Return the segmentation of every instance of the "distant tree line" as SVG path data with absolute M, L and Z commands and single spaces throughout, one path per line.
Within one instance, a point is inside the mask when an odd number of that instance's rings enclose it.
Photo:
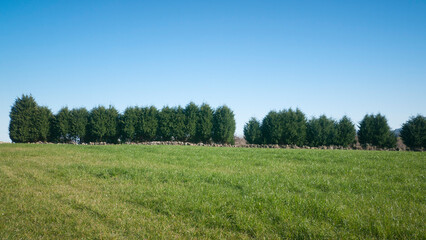
M 323 115 L 318 118 L 314 117 L 308 120 L 303 112 L 299 110 L 286 109 L 281 111 L 271 111 L 264 117 L 262 121 L 252 118 L 244 125 L 244 135 L 247 142 L 251 144 L 266 144 L 295 145 L 300 146 L 307 145 L 312 147 L 338 145 L 339 146 L 348 146 L 355 143 L 357 135 L 360 144 L 365 145 L 369 145 L 384 148 L 392 148 L 396 146 L 397 138 L 388 125 L 386 117 L 380 114 L 372 115 L 367 114 L 359 124 L 359 129 L 357 133 L 354 123 L 346 116 L 342 117 L 339 121 L 334 120 Z M 426 148 L 426 118 L 420 115 L 412 118 L 402 126 L 401 137 L 404 143 L 409 147 L 413 149 L 420 148 Z
M 233 111 L 224 105 L 213 110 L 208 104 L 197 105 L 191 102 L 185 108 L 179 107 L 164 107 L 160 110 L 153 106 L 145 107 L 127 107 L 122 115 L 113 107 L 98 106 L 89 111 L 84 108 L 69 109 L 65 107 L 59 110 L 58 114 L 53 114 L 49 108 L 38 105 L 32 96 L 24 95 L 16 99 L 11 109 L 10 116 L 9 135 L 12 141 L 17 143 L 24 142 L 36 142 L 41 141 L 65 143 L 74 142 L 80 143 L 95 142 L 109 142 L 107 143 L 157 141 L 181 141 L 197 143 L 211 143 L 234 144 L 235 122 Z
M 123 142 L 175 141 L 234 144 L 235 122 L 233 111 L 225 105 L 213 110 L 208 104 L 197 105 L 191 102 L 185 108 L 179 107 L 165 107 L 158 109 L 153 106 L 145 107 L 129 107 L 121 114 L 113 107 L 98 106 L 89 111 L 84 108 L 69 109 L 65 107 L 55 114 L 47 107 L 38 105 L 32 96 L 24 95 L 16 99 L 11 109 L 10 115 L 9 136 L 13 142 L 58 142 L 62 143 L 75 142 L 79 143 L 98 142 L 118 143 Z M 323 115 L 318 118 L 314 117 L 308 120 L 301 110 L 285 109 L 281 111 L 271 111 L 260 121 L 254 118 L 250 119 L 244 126 L 244 136 L 248 143 L 255 144 L 306 145 L 314 147 L 335 145 L 348 146 L 356 142 L 356 135 L 360 144 L 391 148 L 396 146 L 396 137 L 388 125 L 386 117 L 380 114 L 367 114 L 358 125 L 356 132 L 354 123 L 346 116 L 337 121 Z M 402 127 L 400 135 L 405 145 L 412 149 L 426 148 L 426 117 L 419 115 L 409 119 Z

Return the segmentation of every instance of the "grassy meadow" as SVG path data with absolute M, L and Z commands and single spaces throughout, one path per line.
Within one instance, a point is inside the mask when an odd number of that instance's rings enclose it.
M 0 144 L 0 239 L 95 239 L 179 239 L 183 238 L 210 239 L 283 239 L 426 239 L 426 153 L 336 150 L 319 150 L 223 148 L 184 146 L 144 146 L 126 145 L 92 146 L 15 144 Z

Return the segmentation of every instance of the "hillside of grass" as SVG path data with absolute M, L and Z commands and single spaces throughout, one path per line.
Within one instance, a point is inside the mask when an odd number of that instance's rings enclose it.
M 0 149 L 0 239 L 43 239 L 84 238 L 177 239 L 184 238 L 211 239 L 236 238 L 243 239 L 254 238 L 277 239 L 281 238 L 318 239 L 425 239 L 426 205 L 426 154 L 422 152 L 386 152 L 378 151 L 221 148 L 186 146 L 133 146 L 127 145 L 93 146 L 14 144 L 1 144 Z

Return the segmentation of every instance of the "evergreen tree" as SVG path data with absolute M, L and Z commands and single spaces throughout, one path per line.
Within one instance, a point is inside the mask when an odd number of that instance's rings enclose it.
M 213 119 L 213 111 L 212 109 L 209 105 L 205 103 L 201 105 L 198 117 L 198 119 L 196 131 L 196 142 L 210 143 L 212 137 Z
M 356 133 L 355 126 L 352 122 L 347 116 L 343 116 L 341 120 L 339 122 L 337 126 L 337 144 L 341 146 L 347 147 L 349 145 L 354 143 L 355 141 Z
M 155 139 L 157 134 L 159 111 L 153 106 L 150 107 L 145 107 L 138 109 L 137 117 L 136 134 L 136 139 L 139 141 L 151 141 Z
M 88 131 L 90 138 L 91 141 L 99 142 L 103 142 L 106 141 L 107 129 L 107 125 L 106 120 L 107 116 L 106 109 L 104 106 L 99 106 L 92 109 L 89 114 Z
M 234 144 L 235 123 L 234 114 L 227 106 L 224 106 L 217 108 L 213 115 L 213 133 L 212 137 L 214 142 L 219 143 L 230 144 Z
M 105 113 L 106 113 L 106 133 L 105 138 L 106 136 L 106 142 L 111 143 L 116 143 L 118 142 L 119 134 L 119 121 L 118 123 L 119 117 L 119 113 L 113 106 L 109 106 Z
M 318 118 L 313 118 L 308 122 L 307 127 L 307 141 L 309 145 L 314 147 L 321 146 L 328 146 L 336 144 L 337 130 L 336 122 L 334 120 L 327 118 L 324 114 Z
M 391 131 L 386 119 L 384 115 L 379 114 L 375 115 L 369 115 L 367 114 L 360 123 L 359 128 L 358 135 L 358 139 L 360 143 L 364 145 L 369 144 L 379 147 L 389 147 L 387 148 L 395 147 L 396 143 L 396 138 Z
M 37 128 L 36 119 L 37 112 L 38 106 L 34 98 L 30 95 L 22 95 L 22 97 L 16 99 L 11 109 L 10 116 L 9 132 L 9 136 L 12 141 L 17 143 L 30 142 L 34 142 L 38 140 L 40 134 Z
M 56 121 L 58 133 L 58 138 L 60 142 L 66 143 L 71 141 L 71 116 L 68 107 L 62 107 L 56 116 Z
M 373 142 L 374 129 L 374 122 L 375 116 L 373 115 L 366 114 L 362 120 L 359 124 L 359 129 L 357 133 L 359 143 L 364 145 L 368 144 L 372 144 Z
M 100 142 L 117 143 L 119 135 L 118 126 L 119 113 L 114 107 L 110 106 L 108 109 L 103 106 L 99 106 L 92 109 L 89 114 L 88 129 L 89 137 L 91 141 Z
M 280 114 L 275 111 L 270 111 L 264 118 L 262 122 L 261 129 L 262 135 L 266 144 L 278 144 L 280 141 L 282 136 L 283 128 Z
M 53 115 L 50 119 L 49 124 L 50 122 L 49 136 L 48 141 L 51 142 L 56 142 L 54 143 L 60 142 L 59 125 L 58 127 L 57 115 Z
M 122 140 L 127 142 L 136 141 L 137 137 L 136 136 L 136 131 L 138 120 L 138 115 L 142 111 L 137 107 L 129 107 L 127 108 L 126 108 L 123 114 L 120 118 L 120 122 L 121 128 L 120 126 L 121 132 L 121 136 Z
M 39 134 L 37 141 L 40 141 L 45 142 L 50 140 L 50 124 L 53 117 L 51 110 L 47 107 L 42 106 L 37 108 L 36 120 L 36 124 Z
M 173 125 L 174 110 L 168 106 L 164 106 L 158 115 L 158 139 L 164 141 L 168 141 L 172 140 L 173 136 L 173 131 L 174 123 Z
M 184 110 L 181 106 L 176 107 L 178 108 L 173 108 L 173 115 L 174 115 L 172 119 L 173 125 L 173 139 L 179 141 L 184 141 L 186 140 L 186 136 L 185 131 L 186 130 L 185 125 L 186 119 L 185 115 Z
M 407 122 L 403 124 L 402 129 L 400 135 L 405 145 L 412 149 L 422 148 L 426 148 L 426 119 L 423 115 L 419 115 L 415 117 L 411 117 Z
M 244 136 L 248 144 L 260 144 L 262 143 L 262 139 L 260 123 L 257 119 L 253 118 L 251 118 L 248 123 L 244 126 Z
M 199 111 L 199 110 L 198 106 L 192 102 L 186 106 L 184 111 L 185 115 L 186 122 L 185 123 L 185 140 L 191 142 L 196 142 L 196 134 Z
M 70 134 L 71 140 L 80 143 L 82 143 L 86 141 L 86 131 L 88 123 L 89 113 L 85 108 L 78 108 L 76 109 L 72 109 L 70 112 L 70 126 L 69 124 L 70 130 Z
M 281 117 L 281 123 L 282 129 L 281 138 L 279 142 L 281 144 L 292 144 L 300 146 L 304 145 L 306 138 L 307 121 L 305 116 L 303 112 L 298 109 L 294 110 L 290 109 L 288 110 L 284 110 L 279 113 Z

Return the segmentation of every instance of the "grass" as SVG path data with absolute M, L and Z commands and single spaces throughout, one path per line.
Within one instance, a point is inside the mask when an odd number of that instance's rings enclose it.
M 278 239 L 282 238 L 303 239 L 425 239 L 426 189 L 426 154 L 418 152 L 389 152 L 369 151 L 220 148 L 185 146 L 132 146 L 124 145 L 102 146 L 1 144 L 0 149 L 0 239 L 120 238 L 145 239 L 195 238 L 200 239 L 251 238 Z

